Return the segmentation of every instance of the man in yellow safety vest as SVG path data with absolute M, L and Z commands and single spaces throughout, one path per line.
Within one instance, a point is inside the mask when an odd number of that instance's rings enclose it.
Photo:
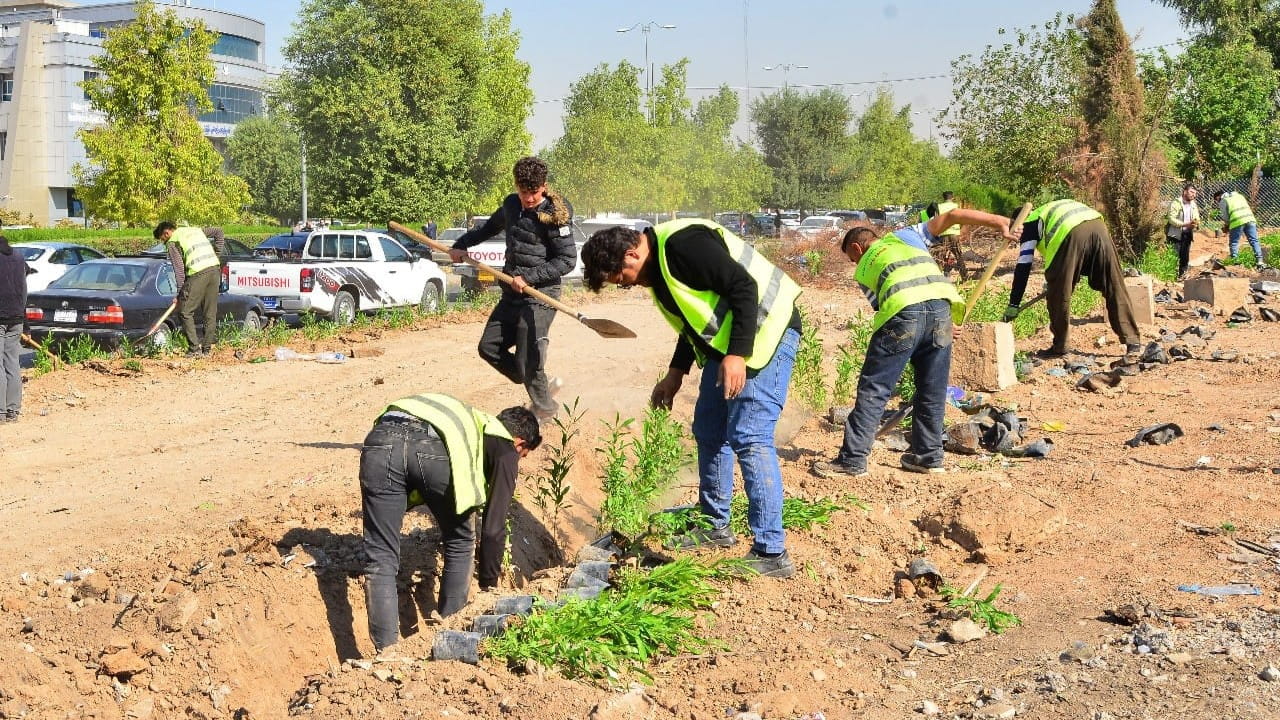
M 363 442 L 359 473 L 363 514 L 363 545 L 367 561 L 365 573 L 369 631 L 377 651 L 399 641 L 397 577 L 400 567 L 400 529 L 407 509 L 425 503 L 439 525 L 443 567 L 439 581 L 437 612 L 444 617 L 459 611 L 468 601 L 475 537 L 472 517 L 481 509 L 479 583 L 482 590 L 497 586 L 507 537 L 506 517 L 514 492 L 519 461 L 542 442 L 535 413 L 523 407 L 510 407 L 493 417 L 446 394 L 428 393 L 399 399 L 385 409 Z
M 951 356 L 953 323 L 962 320 L 964 304 L 954 286 L 942 274 L 928 251 L 939 239 L 940 232 L 954 225 L 979 225 L 996 229 L 1009 239 L 1017 239 L 1018 233 L 1010 229 L 1008 218 L 976 210 L 952 208 L 923 223 L 899 229 L 878 239 L 871 227 L 853 227 L 842 237 L 842 250 L 856 266 L 855 278 L 875 312 L 872 322 L 873 332 L 859 379 L 855 405 L 845 422 L 843 444 L 834 461 L 813 462 L 812 471 L 823 478 L 868 476 L 868 458 L 887 403 L 908 362 L 913 366 L 916 390 L 913 400 L 910 451 L 900 457 L 900 468 L 911 472 L 930 473 L 943 471 L 943 423 Z
M 217 335 L 217 306 L 221 276 L 219 256 L 224 252 L 225 242 L 221 228 L 199 228 L 177 225 L 171 221 L 162 221 L 153 231 L 153 237 L 166 244 L 178 288 L 176 300 L 178 312 L 188 344 L 188 357 L 202 357 L 208 354 Z M 197 331 L 196 316 L 203 318 L 203 342 Z
M 1254 253 L 1257 270 L 1261 270 L 1266 268 L 1262 249 L 1258 237 L 1256 220 L 1248 201 L 1238 192 L 1230 190 L 1219 190 L 1214 193 L 1213 199 L 1217 203 L 1220 215 L 1223 219 L 1223 231 L 1229 233 L 1229 252 L 1232 259 L 1238 256 L 1241 233 L 1246 236 Z
M 692 427 L 698 450 L 700 508 L 710 528 L 694 527 L 671 544 L 672 549 L 736 545 L 737 539 L 729 526 L 735 455 L 741 469 L 748 502 L 748 521 L 754 540 L 745 565 L 761 575 L 786 578 L 795 572 L 786 548 L 781 516 L 782 498 L 781 471 L 774 442 L 774 430 L 785 400 L 800 336 L 800 318 L 794 302 L 800 293 L 799 285 L 740 238 L 713 221 L 688 219 L 668 222 L 640 231 L 620 226 L 595 232 L 583 247 L 584 283 L 597 293 L 606 282 L 624 287 L 638 285 L 650 289 L 657 306 L 679 337 L 666 376 L 655 385 L 650 403 L 669 409 L 694 361 L 703 369 Z

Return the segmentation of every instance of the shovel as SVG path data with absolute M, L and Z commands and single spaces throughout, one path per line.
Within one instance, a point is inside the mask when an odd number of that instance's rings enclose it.
M 530 286 L 526 286 L 522 292 L 559 311 L 572 316 L 605 338 L 633 338 L 638 337 L 635 332 L 615 321 L 601 318 L 590 318 Z M 450 248 L 396 222 L 390 222 L 389 227 L 393 230 L 402 233 L 427 246 L 438 251 L 447 253 Z M 465 262 L 492 275 L 510 286 L 513 281 L 512 277 L 474 259 L 469 256 Z
M 1005 252 L 1006 247 L 1000 247 L 993 255 L 973 292 L 966 303 L 963 318 L 960 324 L 964 324 L 982 293 L 986 285 L 993 275 Z M 1010 228 L 1022 225 L 1034 206 L 1030 203 L 1025 203 L 1011 224 Z
M 149 329 L 144 335 L 133 341 L 135 347 L 139 344 L 145 341 L 156 333 L 165 321 L 173 312 L 176 308 L 178 302 L 176 296 L 174 299 L 154 324 Z
M 29 335 L 22 333 L 21 340 L 29 345 L 30 347 L 43 353 L 49 358 L 54 369 L 60 368 L 62 364 L 61 359 L 55 354 L 50 351 L 45 347 L 38 343 Z

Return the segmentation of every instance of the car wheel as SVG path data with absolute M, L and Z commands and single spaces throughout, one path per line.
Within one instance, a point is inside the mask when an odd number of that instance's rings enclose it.
M 242 324 L 243 330 L 250 333 L 255 333 L 259 332 L 263 329 L 264 325 L 263 319 L 256 310 L 251 309 L 247 313 Z
M 150 346 L 157 350 L 163 350 L 168 348 L 172 339 L 172 329 L 167 323 L 163 323 L 149 339 Z
M 419 312 L 426 314 L 433 314 L 440 312 L 442 301 L 442 290 L 440 285 L 436 280 L 431 280 L 425 284 L 419 305 Z
M 348 291 L 339 291 L 335 297 L 332 315 L 332 319 L 335 324 L 342 325 L 348 325 L 354 321 L 356 313 L 356 301 Z

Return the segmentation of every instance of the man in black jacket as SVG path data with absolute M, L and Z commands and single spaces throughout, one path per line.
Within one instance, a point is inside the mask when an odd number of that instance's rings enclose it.
M 577 261 L 577 251 L 571 230 L 572 207 L 561 195 L 547 189 L 547 165 L 537 157 L 524 157 L 517 161 L 513 171 L 516 188 L 482 226 L 466 233 L 453 244 L 450 255 L 454 263 L 466 262 L 466 248 L 480 243 L 505 229 L 507 246 L 503 271 L 513 277 L 513 284 L 503 287 L 501 299 L 490 315 L 478 346 L 481 357 L 514 383 L 525 385 L 531 400 L 531 408 L 542 422 L 555 416 L 558 406 L 553 397 L 559 381 L 549 381 L 544 369 L 550 327 L 556 310 L 524 295 L 525 287 L 532 287 L 554 298 L 560 297 L 562 276 L 572 271 Z
M 22 383 L 20 368 L 20 339 L 24 328 L 27 293 L 26 277 L 28 270 L 24 257 L 10 246 L 6 238 L 0 234 L 0 404 L 0 422 L 10 422 L 17 419 L 21 409 Z

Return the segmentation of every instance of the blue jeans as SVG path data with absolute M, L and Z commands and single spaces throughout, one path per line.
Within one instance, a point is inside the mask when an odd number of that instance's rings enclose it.
M 1258 264 L 1263 262 L 1263 256 L 1257 232 L 1257 227 L 1255 222 L 1250 222 L 1229 230 L 1229 250 L 1231 258 L 1235 258 L 1238 254 L 1240 239 L 1242 232 L 1247 237 L 1255 256 L 1255 260 Z
M 874 333 L 870 341 L 859 380 L 855 406 L 845 422 L 843 445 L 835 461 L 858 470 L 867 469 L 867 459 L 883 416 L 885 407 L 909 361 L 914 369 L 916 390 L 913 403 L 910 449 L 924 466 L 939 466 L 943 459 L 943 424 L 952 348 L 952 324 L 950 303 L 946 300 L 934 299 L 908 306 L 891 318 Z
M 774 440 L 775 427 L 785 403 L 800 336 L 794 329 L 787 329 L 772 359 L 752 377 L 747 378 L 743 391 L 735 398 L 726 400 L 722 389 L 716 386 L 721 362 L 709 361 L 703 369 L 692 429 L 698 447 L 699 497 L 701 509 L 713 527 L 720 528 L 729 524 L 734 481 L 734 458 L 740 465 L 748 501 L 748 525 L 754 537 L 753 550 L 764 553 L 781 553 L 785 548 L 785 536 L 782 525 L 783 494 L 780 467 Z

